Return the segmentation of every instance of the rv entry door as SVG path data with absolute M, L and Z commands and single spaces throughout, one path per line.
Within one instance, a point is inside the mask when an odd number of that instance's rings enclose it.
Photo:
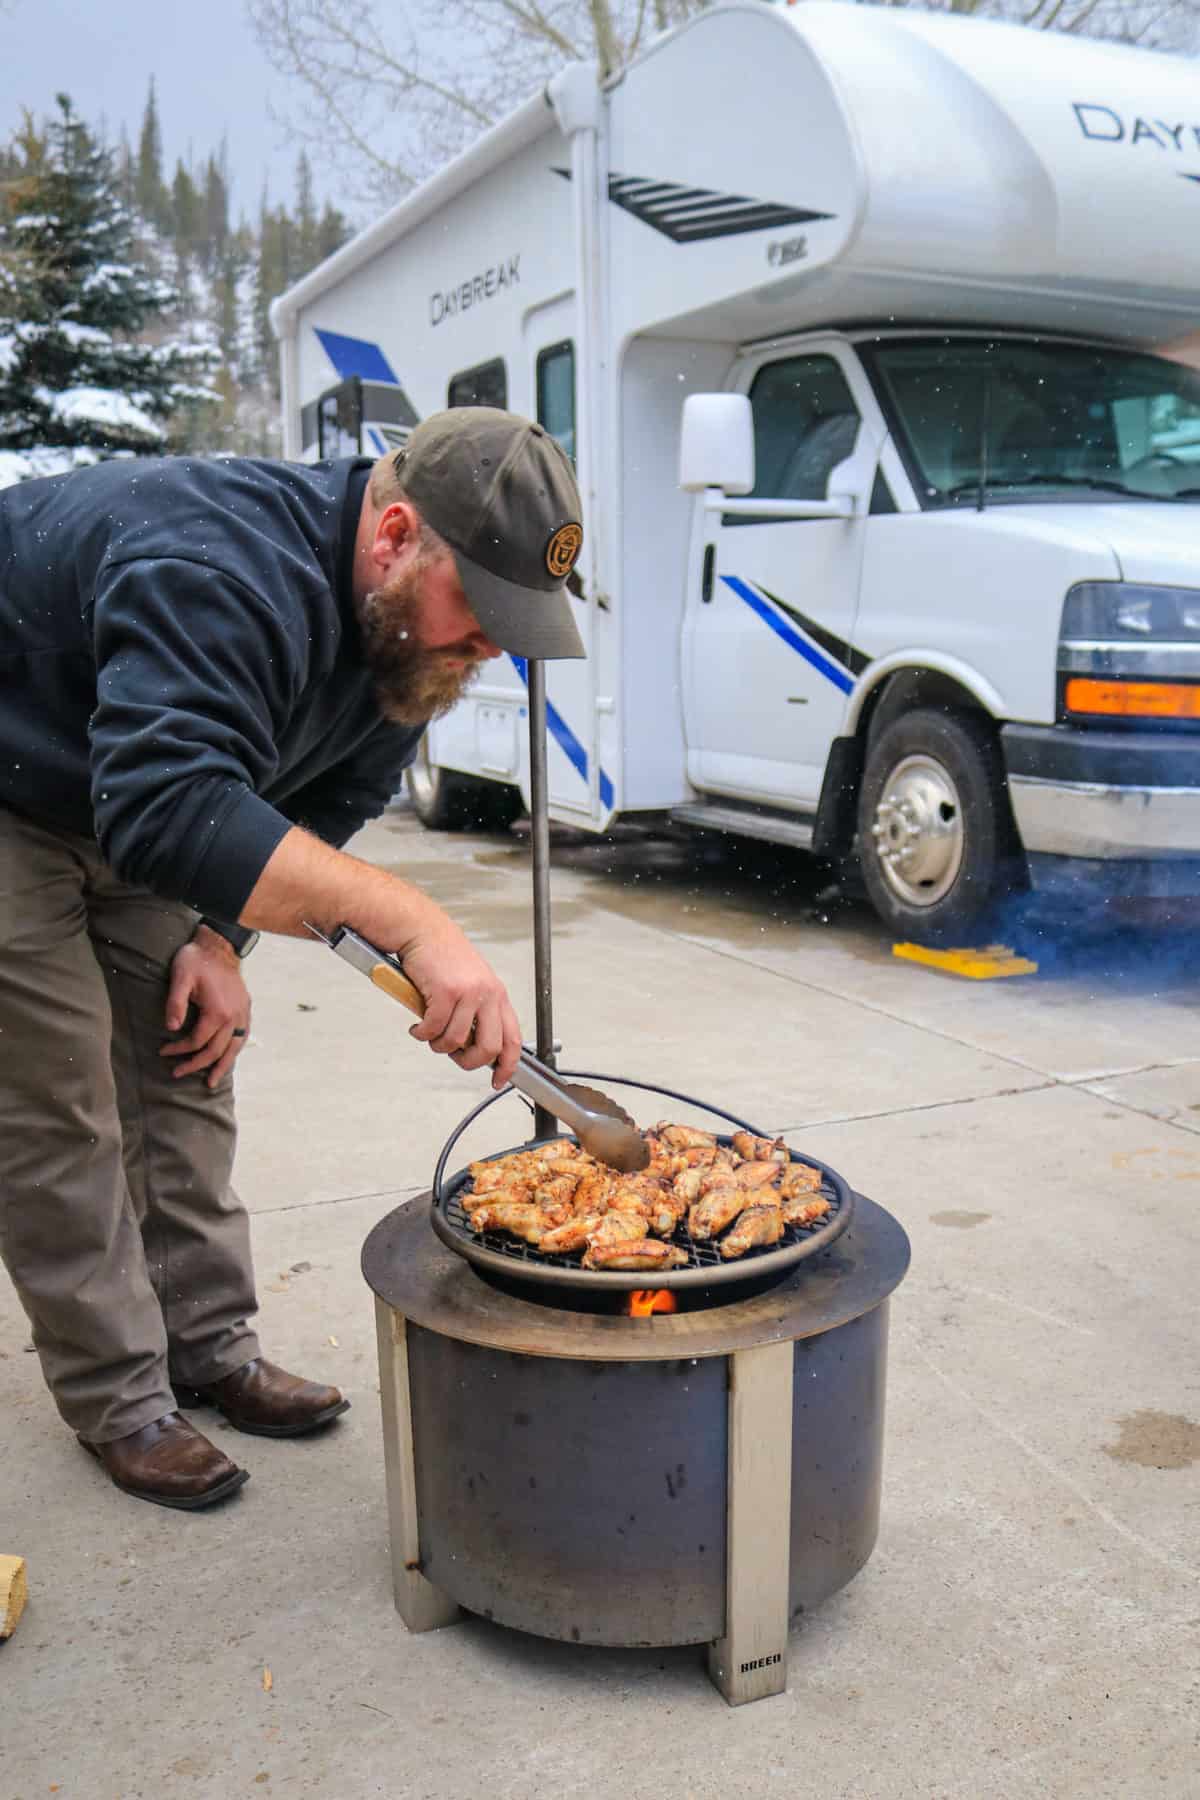
M 862 661 L 854 647 L 866 507 L 847 518 L 740 517 L 733 498 L 727 511 L 704 513 L 702 555 L 693 561 L 684 625 L 683 668 L 689 780 L 697 789 L 803 809 L 816 806 L 831 740 L 841 731 L 847 700 Z M 854 456 L 856 486 L 870 490 L 869 447 L 879 441 L 874 401 L 852 356 L 839 344 L 819 352 L 758 360 L 747 367 L 744 384 L 753 406 L 757 482 L 749 499 L 812 501 L 830 500 L 829 476 Z

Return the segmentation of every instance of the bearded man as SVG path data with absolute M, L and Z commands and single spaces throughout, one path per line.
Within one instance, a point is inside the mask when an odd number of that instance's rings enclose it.
M 230 1185 L 235 1137 L 232 1072 L 251 1020 L 241 963 L 260 931 L 307 938 L 345 923 L 399 958 L 427 1001 L 414 1035 L 467 1070 L 492 1066 L 497 1087 L 509 1080 L 520 1048 L 519 1025 L 502 983 L 449 916 L 420 890 L 339 848 L 389 801 L 429 719 L 452 707 L 484 660 L 506 651 L 540 659 L 584 654 L 563 582 L 580 542 L 580 500 L 567 457 L 539 425 L 493 409 L 462 408 L 428 419 L 394 458 L 301 466 L 246 459 L 119 461 L 0 493 L 0 1253 L 28 1316 L 44 1375 L 64 1419 L 125 1493 L 171 1507 L 199 1508 L 235 1492 L 249 1477 L 180 1415 L 179 1406 L 211 1402 L 241 1431 L 283 1437 L 325 1426 L 349 1405 L 337 1389 L 304 1381 L 265 1361 L 249 1321 L 256 1308 L 247 1216 Z

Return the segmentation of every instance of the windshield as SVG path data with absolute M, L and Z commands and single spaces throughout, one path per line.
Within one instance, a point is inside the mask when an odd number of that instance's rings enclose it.
M 1115 492 L 1138 498 L 1200 499 L 1200 374 L 1163 358 L 1111 348 L 1036 341 L 938 338 L 879 342 L 863 349 L 924 506 L 976 503 L 984 471 L 987 500 L 1061 498 L 1053 490 L 1091 489 L 1101 496 Z

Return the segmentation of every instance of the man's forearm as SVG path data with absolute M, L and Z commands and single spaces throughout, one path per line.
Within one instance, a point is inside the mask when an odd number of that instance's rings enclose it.
M 242 925 L 277 934 L 309 938 L 306 921 L 328 937 L 343 923 L 383 950 L 400 953 L 407 973 L 425 999 L 424 1017 L 410 1033 L 467 1070 L 491 1067 L 494 1087 L 501 1088 L 511 1077 L 521 1049 L 520 1026 L 501 981 L 443 909 L 417 888 L 293 827 L 276 846 L 239 917 Z
M 328 936 L 343 923 L 386 950 L 401 949 L 420 927 L 441 910 L 416 887 L 325 843 L 300 828 L 292 828 L 272 854 L 241 913 L 239 922 L 253 929 L 310 939 L 306 921 Z

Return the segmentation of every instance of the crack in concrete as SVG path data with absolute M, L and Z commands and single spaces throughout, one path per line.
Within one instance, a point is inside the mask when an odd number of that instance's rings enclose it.
M 306 1210 L 329 1205 L 339 1205 L 359 1200 L 395 1198 L 399 1200 L 417 1195 L 425 1190 L 418 1184 L 407 1188 L 393 1188 L 341 1195 L 328 1196 L 318 1199 L 290 1203 L 282 1206 L 256 1207 L 250 1214 L 251 1219 L 299 1210 Z

